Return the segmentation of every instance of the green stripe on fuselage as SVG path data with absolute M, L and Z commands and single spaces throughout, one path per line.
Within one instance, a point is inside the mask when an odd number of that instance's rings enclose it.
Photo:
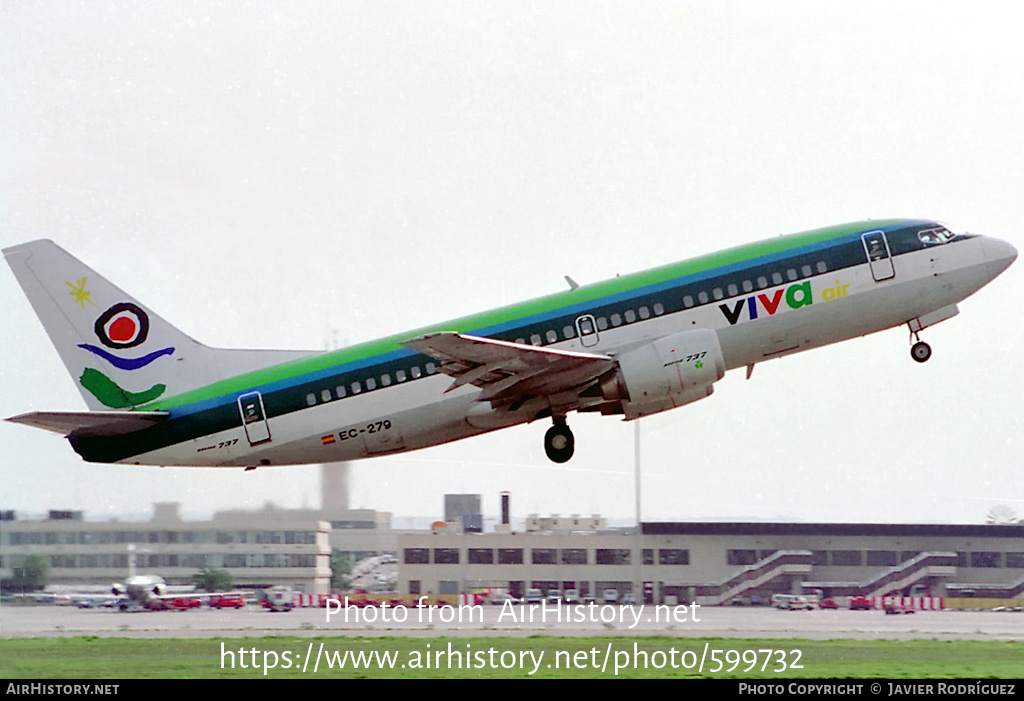
M 585 304 L 634 290 L 784 252 L 873 230 L 885 230 L 915 224 L 917 220 L 894 219 L 857 222 L 784 236 L 721 251 L 716 253 L 557 293 L 475 315 L 449 321 L 339 350 L 324 353 L 278 365 L 220 381 L 188 392 L 156 401 L 138 409 L 150 411 L 165 410 L 236 394 L 248 389 L 369 359 L 390 352 L 405 350 L 399 345 L 402 341 L 437 331 L 465 332 L 506 324 L 515 320 L 550 313 L 561 308 Z

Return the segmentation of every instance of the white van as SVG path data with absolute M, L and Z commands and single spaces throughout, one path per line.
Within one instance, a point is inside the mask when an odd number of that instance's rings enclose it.
M 809 598 L 802 595 L 780 595 L 780 600 L 777 608 L 788 610 L 812 610 L 814 607 Z
M 294 606 L 294 592 L 290 587 L 279 585 L 270 588 L 267 592 L 265 598 L 267 608 L 272 612 L 287 611 L 291 611 Z

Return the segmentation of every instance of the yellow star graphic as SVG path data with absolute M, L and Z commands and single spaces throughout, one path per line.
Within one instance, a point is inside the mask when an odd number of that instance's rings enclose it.
M 75 303 L 79 303 L 84 310 L 87 302 L 93 306 L 97 306 L 90 298 L 91 292 L 85 289 L 87 278 L 83 277 L 76 284 L 66 281 L 66 284 L 71 288 L 71 292 L 69 294 L 75 298 Z

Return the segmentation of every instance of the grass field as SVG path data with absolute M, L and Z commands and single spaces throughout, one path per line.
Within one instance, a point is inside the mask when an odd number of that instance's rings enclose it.
M 277 679 L 314 678 L 707 678 L 770 679 L 799 677 L 822 678 L 1024 678 L 1024 643 L 959 641 L 797 640 L 684 639 L 667 637 L 475 637 L 471 638 L 341 637 L 279 637 L 198 639 L 44 638 L 0 640 L 0 679 L 272 678 Z

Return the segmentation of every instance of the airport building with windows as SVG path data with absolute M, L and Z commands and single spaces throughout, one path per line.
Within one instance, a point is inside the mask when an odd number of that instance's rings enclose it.
M 620 601 L 629 594 L 648 603 L 693 602 L 710 605 L 757 601 L 773 594 L 812 591 L 823 596 L 880 596 L 894 594 L 926 596 L 1024 598 L 1024 525 L 948 525 L 808 523 L 704 523 L 676 522 L 643 524 L 641 532 L 603 529 L 601 518 L 530 518 L 525 532 L 463 533 L 450 530 L 399 535 L 399 591 L 416 595 L 504 589 L 517 598 L 532 590 L 576 590 L 580 596 L 600 600 L 605 590 L 614 589 Z
M 332 550 L 348 555 L 352 563 L 377 558 L 390 573 L 366 572 L 365 582 L 410 596 L 502 591 L 520 597 L 537 588 L 543 593 L 575 589 L 580 597 L 600 599 L 607 590 L 651 603 L 692 602 L 710 605 L 763 600 L 775 593 L 810 591 L 826 596 L 880 596 L 894 593 L 951 597 L 1024 598 L 1024 525 L 665 522 L 643 523 L 641 530 L 610 528 L 602 516 L 528 517 L 519 529 L 512 529 L 507 498 L 503 499 L 500 523 L 484 529 L 479 495 L 456 495 L 446 501 L 445 514 L 430 530 L 392 530 L 390 513 L 348 509 L 344 485 L 325 479 L 325 499 L 321 509 L 282 509 L 269 506 L 257 511 L 223 511 L 206 520 L 182 520 L 177 503 L 156 504 L 150 521 L 86 521 L 80 511 L 53 511 L 45 518 L 24 519 L 9 511 L 0 515 L 0 578 L 9 581 L 31 554 L 43 557 L 51 585 L 111 584 L 126 579 L 134 556 L 136 574 L 158 574 L 170 584 L 188 584 L 203 566 L 227 570 L 239 588 L 263 589 L 279 583 L 310 594 L 330 591 Z

